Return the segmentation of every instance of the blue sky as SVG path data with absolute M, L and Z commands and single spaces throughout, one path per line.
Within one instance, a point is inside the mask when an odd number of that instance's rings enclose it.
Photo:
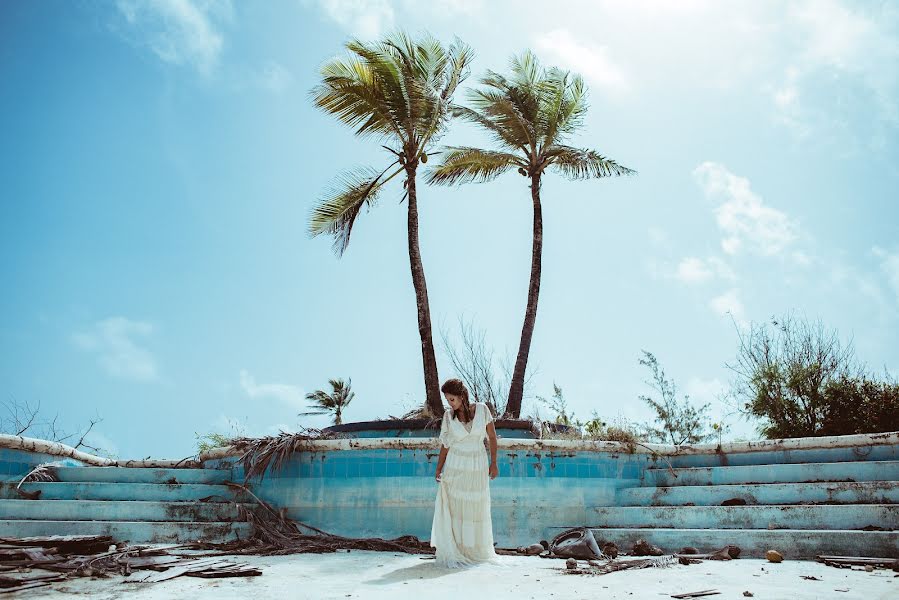
M 637 177 L 573 183 L 550 177 L 544 184 L 544 276 L 531 358 L 537 370 L 532 393 L 549 395 L 558 382 L 576 415 L 643 420 L 650 415 L 636 397 L 648 391 L 639 351 L 652 350 L 683 391 L 712 404 L 716 418 L 728 411 L 716 399 L 731 379 L 725 363 L 735 357 L 738 326 L 794 310 L 838 330 L 873 369 L 899 372 L 899 136 L 899 7 L 889 2 L 537 2 L 339 0 L 262 2 L 121 0 L 113 3 L 5 1 L 0 8 L 0 259 L 0 378 L 4 399 L 40 403 L 43 414 L 72 429 L 100 414 L 92 441 L 123 457 L 186 456 L 194 449 L 194 432 L 268 434 L 287 427 L 325 425 L 324 418 L 298 418 L 305 393 L 326 386 L 329 377 L 352 377 L 356 398 L 344 418 L 362 420 L 400 414 L 424 400 L 420 353 L 405 238 L 405 210 L 395 189 L 359 220 L 348 252 L 338 261 L 326 239 L 308 240 L 305 221 L 315 200 L 337 173 L 354 165 L 384 165 L 384 151 L 312 108 L 308 94 L 320 67 L 353 34 L 369 39 L 398 27 L 466 41 L 477 52 L 468 86 L 487 68 L 502 71 L 511 55 L 531 47 L 544 62 L 583 73 L 590 90 L 590 113 L 575 145 L 591 147 L 640 172 Z M 435 326 L 453 328 L 460 315 L 475 321 L 501 356 L 517 349 L 528 281 L 531 223 L 528 189 L 512 173 L 491 184 L 420 191 L 421 242 Z M 456 126 L 443 142 L 481 144 L 479 132 Z M 733 437 L 752 437 L 753 426 L 730 415 Z M 440 379 L 455 375 L 439 354 Z

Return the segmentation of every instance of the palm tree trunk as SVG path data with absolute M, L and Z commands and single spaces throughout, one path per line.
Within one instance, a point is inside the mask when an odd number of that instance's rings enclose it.
M 512 376 L 506 412 L 512 418 L 520 418 L 523 396 L 525 376 L 531 342 L 535 325 L 540 285 L 543 235 L 542 228 L 542 211 L 540 197 L 541 174 L 531 175 L 531 192 L 534 212 L 533 229 L 532 264 L 526 311 L 521 337 L 519 349 Z
M 444 409 L 440 393 L 438 374 L 432 335 L 432 330 L 426 282 L 419 246 L 418 219 L 416 185 L 416 170 L 417 164 L 411 164 L 406 169 L 407 177 L 408 207 L 408 242 L 411 271 L 416 297 L 419 330 L 421 342 L 426 393 L 426 406 L 433 415 L 441 415 Z

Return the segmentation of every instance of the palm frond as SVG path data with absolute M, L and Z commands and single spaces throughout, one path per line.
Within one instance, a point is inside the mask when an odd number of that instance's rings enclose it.
M 525 146 L 533 146 L 536 142 L 536 134 L 532 123 L 527 120 L 519 106 L 506 94 L 498 90 L 481 89 L 470 92 L 469 100 L 476 110 L 493 122 L 499 127 L 513 132 L 514 137 L 525 141 Z
M 322 83 L 314 87 L 311 93 L 313 102 L 317 107 L 334 116 L 351 127 L 356 127 L 356 134 L 362 136 L 375 135 L 385 137 L 399 133 L 389 104 L 385 99 L 381 89 L 381 84 L 372 63 L 353 59 L 334 59 L 321 68 Z
M 485 150 L 468 147 L 449 147 L 444 150 L 443 162 L 429 171 L 427 175 L 427 181 L 432 184 L 449 185 L 474 182 L 486 182 L 494 179 L 499 175 L 515 165 L 524 166 L 523 161 L 515 155 L 509 153 Z
M 499 144 L 510 149 L 518 149 L 526 152 L 529 141 L 526 136 L 521 135 L 522 130 L 518 127 L 511 129 L 500 126 L 492 120 L 476 110 L 460 105 L 456 105 L 452 107 L 452 115 L 470 122 L 479 125 L 490 133 Z
M 621 165 L 616 162 L 603 156 L 592 150 L 575 148 L 569 146 L 557 145 L 549 148 L 545 153 L 546 165 L 550 166 L 567 178 L 574 180 L 579 180 L 614 176 L 631 175 L 637 172 Z
M 363 206 L 373 204 L 384 184 L 397 173 L 385 178 L 388 168 L 380 173 L 370 168 L 361 168 L 341 174 L 319 201 L 313 210 L 309 220 L 309 234 L 313 237 L 322 234 L 331 234 L 334 238 L 333 248 L 338 257 L 344 253 L 349 243 L 353 226 Z
M 541 105 L 538 113 L 539 129 L 542 136 L 542 144 L 544 148 L 558 143 L 564 137 L 572 133 L 581 126 L 587 109 L 585 87 L 581 77 L 559 69 L 553 68 L 547 74 L 542 86 Z

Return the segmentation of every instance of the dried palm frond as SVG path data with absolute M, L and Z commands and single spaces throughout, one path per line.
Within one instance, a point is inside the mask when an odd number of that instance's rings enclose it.
M 269 436 L 258 438 L 238 438 L 232 441 L 231 445 L 243 452 L 236 463 L 244 468 L 244 477 L 245 481 L 258 476 L 261 481 L 267 469 L 280 470 L 286 461 L 294 454 L 301 451 L 310 449 L 309 441 L 323 439 L 338 439 L 342 435 L 313 428 L 305 428 L 301 431 L 296 433 L 281 432 L 278 436 Z
M 24 476 L 19 482 L 15 489 L 20 489 L 22 484 L 30 482 L 59 482 L 56 468 L 65 464 L 61 462 L 49 462 L 40 464 L 35 467 Z

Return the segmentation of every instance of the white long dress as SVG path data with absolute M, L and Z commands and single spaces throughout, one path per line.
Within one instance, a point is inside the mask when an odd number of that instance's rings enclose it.
M 430 545 L 436 548 L 436 561 L 438 565 L 452 568 L 484 561 L 497 562 L 493 542 L 489 480 L 489 460 L 484 444 L 487 424 L 494 420 L 489 409 L 484 403 L 475 403 L 475 417 L 468 423 L 463 423 L 453 417 L 453 409 L 447 409 L 444 415 L 439 436 L 440 443 L 448 449 L 435 502 L 435 510 L 430 540 Z

